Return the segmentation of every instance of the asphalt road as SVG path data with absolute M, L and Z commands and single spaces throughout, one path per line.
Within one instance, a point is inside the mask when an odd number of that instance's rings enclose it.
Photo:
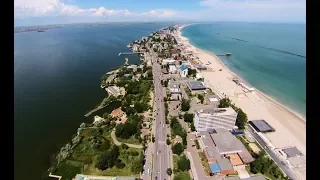
M 169 155 L 168 148 L 166 141 L 167 136 L 165 120 L 165 109 L 163 99 L 164 98 L 163 93 L 161 82 L 161 69 L 157 62 L 157 57 L 156 57 L 154 52 L 151 51 L 150 53 L 153 65 L 153 73 L 155 97 L 156 114 L 155 121 L 156 125 L 155 136 L 154 150 L 153 173 L 153 178 L 159 180 L 168 180 L 168 176 L 166 172 L 166 171 L 169 166 L 168 155 Z
M 274 161 L 284 172 L 289 178 L 290 179 L 295 180 L 299 180 L 299 178 L 294 174 L 290 168 L 280 162 L 282 161 L 278 155 L 273 151 L 268 148 L 266 143 L 265 142 L 259 135 L 255 133 L 253 128 L 249 125 L 247 129 L 252 135 L 255 139 L 269 155 Z

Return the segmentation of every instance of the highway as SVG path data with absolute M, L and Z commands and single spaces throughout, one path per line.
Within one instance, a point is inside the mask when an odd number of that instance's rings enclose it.
M 263 139 L 257 134 L 256 134 L 254 129 L 249 125 L 247 129 L 252 135 L 255 139 L 260 145 L 269 155 L 274 161 L 284 172 L 289 178 L 290 179 L 295 180 L 299 180 L 299 178 L 294 174 L 290 168 L 280 162 L 282 161 L 274 151 L 269 149 L 267 145 Z
M 168 167 L 169 167 L 168 154 L 169 156 L 168 147 L 166 141 L 167 136 L 165 120 L 165 109 L 163 100 L 164 98 L 163 93 L 163 89 L 161 83 L 161 69 L 157 62 L 157 58 L 154 52 L 150 49 L 150 53 L 152 62 L 153 70 L 153 78 L 155 97 L 156 114 L 155 118 L 156 128 L 154 134 L 155 132 L 154 154 L 153 167 L 153 171 L 152 176 L 154 180 L 168 180 L 168 176 L 166 172 Z

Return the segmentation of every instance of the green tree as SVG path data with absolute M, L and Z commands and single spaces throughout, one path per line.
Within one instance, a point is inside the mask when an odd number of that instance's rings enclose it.
M 190 113 L 192 114 L 190 114 L 186 112 L 183 117 L 184 117 L 184 121 L 187 122 L 192 123 L 193 121 L 194 114 Z
M 118 169 L 122 169 L 126 166 L 125 165 L 120 159 L 116 159 L 115 164 L 115 165 Z
M 172 169 L 170 168 L 168 168 L 167 171 L 166 171 L 169 176 L 173 175 L 172 174 Z
M 219 103 L 218 107 L 221 108 L 225 108 L 230 107 L 231 103 L 231 100 L 228 98 L 224 98 L 220 100 Z
M 167 145 L 170 145 L 171 143 L 170 139 L 167 139 L 166 141 Z
M 200 94 L 197 95 L 198 98 L 201 102 L 202 105 L 204 101 L 204 96 Z
M 190 168 L 190 162 L 188 158 L 184 155 L 182 155 L 179 160 L 178 163 L 178 169 L 181 171 L 188 171 Z
M 191 131 L 196 131 L 194 124 L 194 123 L 193 121 L 190 125 Z
M 245 129 L 245 127 L 247 123 L 248 119 L 247 114 L 242 111 L 242 109 L 238 108 L 240 109 L 236 112 L 238 113 L 236 121 L 236 125 L 237 125 L 239 129 Z
M 129 148 L 129 146 L 124 143 L 121 144 L 122 149 L 126 149 L 125 150 Z
M 191 180 L 190 176 L 188 172 L 177 172 L 179 173 L 175 173 L 174 178 L 173 180 Z
M 184 147 L 183 147 L 182 143 L 175 143 L 177 144 L 173 145 L 172 150 L 173 153 L 179 155 L 184 151 Z
M 185 99 L 182 99 L 181 110 L 184 111 L 188 111 L 190 108 L 190 101 Z

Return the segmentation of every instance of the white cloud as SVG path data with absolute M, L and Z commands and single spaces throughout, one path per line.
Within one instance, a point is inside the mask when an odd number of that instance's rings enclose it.
M 239 20 L 268 21 L 301 21 L 305 21 L 306 13 L 306 0 L 200 0 L 200 5 L 207 8 L 207 12 L 203 12 L 202 15 L 205 13 L 210 17 L 216 20 Z
M 299 8 L 303 8 L 305 9 L 306 4 L 306 0 L 200 0 L 200 5 L 207 7 L 213 8 L 234 9 L 269 9 L 267 10 L 274 9 L 284 9 L 284 8 L 288 9 L 288 8 L 292 9 Z
M 98 17 L 121 16 L 130 16 L 141 17 L 148 16 L 146 17 L 166 18 L 174 16 L 176 13 L 171 10 L 160 9 L 162 10 L 151 10 L 147 12 L 131 12 L 127 9 L 113 10 L 115 9 L 108 9 L 104 7 L 95 8 L 83 9 L 77 6 L 64 3 L 60 0 L 14 0 L 14 17 L 17 18 L 33 17 L 54 16 L 62 15 L 65 16 L 93 16 Z

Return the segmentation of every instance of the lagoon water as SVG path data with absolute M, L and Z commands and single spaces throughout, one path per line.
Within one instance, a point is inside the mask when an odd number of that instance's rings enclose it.
M 256 88 L 297 112 L 305 116 L 306 112 L 306 58 L 277 51 L 282 50 L 303 56 L 306 56 L 306 26 L 301 24 L 282 24 L 262 23 L 218 22 L 220 23 L 202 24 L 196 24 L 182 28 L 182 35 L 188 38 L 191 44 L 199 48 L 218 54 L 223 54 L 227 52 L 233 53 L 231 56 L 221 56 L 220 58 L 227 67 Z
M 127 44 L 144 36 L 148 36 L 149 33 L 163 27 L 171 25 L 167 23 L 159 23 L 155 24 L 115 24 L 94 26 L 90 25 L 77 25 L 56 29 L 49 30 L 41 33 L 35 32 L 14 33 L 14 168 L 16 180 L 33 180 L 38 179 L 49 166 L 49 156 L 58 151 L 61 146 L 71 140 L 72 135 L 76 133 L 81 122 L 92 122 L 92 118 L 85 119 L 84 114 L 96 105 L 100 103 L 105 96 L 105 92 L 100 87 L 100 79 L 102 74 L 125 63 L 124 56 L 117 57 L 119 52 L 128 52 Z M 130 63 L 140 63 L 138 55 L 132 55 L 128 57 Z

